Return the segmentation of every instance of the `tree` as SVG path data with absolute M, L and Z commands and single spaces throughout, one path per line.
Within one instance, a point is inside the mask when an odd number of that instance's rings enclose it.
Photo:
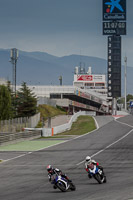
M 3 85 L 0 85 L 0 120 L 7 120 L 12 116 L 11 105 L 11 96 L 7 86 Z
M 17 92 L 16 99 L 17 117 L 18 116 L 19 117 L 28 117 L 33 115 L 36 114 L 37 110 L 37 100 L 36 96 L 32 92 L 27 86 L 25 82 L 23 82 L 21 86 L 23 87 Z
M 16 99 L 15 94 L 11 88 L 11 83 L 9 80 L 7 83 L 7 87 L 11 97 L 11 118 L 15 118 L 16 116 Z
M 127 102 L 131 100 L 133 100 L 133 95 L 129 94 L 127 96 Z

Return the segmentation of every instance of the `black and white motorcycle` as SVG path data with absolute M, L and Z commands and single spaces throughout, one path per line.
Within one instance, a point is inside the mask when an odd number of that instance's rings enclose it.
M 73 185 L 72 181 L 68 180 L 60 175 L 56 174 L 55 173 L 52 177 L 51 183 L 53 184 L 55 189 L 57 188 L 61 190 L 63 192 L 65 192 L 70 189 L 71 190 L 73 191 L 77 189 L 76 188 L 74 184 Z

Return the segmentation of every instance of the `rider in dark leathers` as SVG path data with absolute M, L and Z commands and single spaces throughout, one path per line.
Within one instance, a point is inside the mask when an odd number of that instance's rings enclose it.
M 60 169 L 56 168 L 54 168 L 50 165 L 48 165 L 47 168 L 49 181 L 51 182 L 51 179 L 54 174 L 57 174 L 61 176 L 67 180 L 68 182 L 72 182 L 71 181 L 67 176 L 66 174 L 62 173 L 62 171 Z M 57 188 L 54 184 L 53 188 L 56 189 Z

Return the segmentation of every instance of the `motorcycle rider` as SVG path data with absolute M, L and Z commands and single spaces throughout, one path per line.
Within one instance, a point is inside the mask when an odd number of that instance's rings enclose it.
M 56 168 L 54 168 L 50 165 L 48 165 L 47 168 L 49 181 L 51 182 L 52 179 L 51 179 L 54 174 L 57 174 L 61 176 L 67 180 L 68 182 L 72 182 L 71 181 L 67 176 L 66 174 L 62 173 L 62 171 L 60 169 Z M 53 187 L 55 190 L 57 188 L 55 184 Z
M 104 174 L 103 167 L 99 165 L 99 163 L 94 160 L 92 160 L 90 156 L 86 156 L 85 161 L 85 169 L 88 173 L 89 171 L 89 167 L 91 164 L 96 165 L 101 171 L 102 169 L 102 173 L 104 177 Z M 92 178 L 92 176 L 89 172 L 88 174 L 88 177 L 91 178 Z

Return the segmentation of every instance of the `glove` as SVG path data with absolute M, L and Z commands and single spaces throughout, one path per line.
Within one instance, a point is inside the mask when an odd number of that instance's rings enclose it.
M 85 169 L 88 173 L 88 168 L 86 168 Z

